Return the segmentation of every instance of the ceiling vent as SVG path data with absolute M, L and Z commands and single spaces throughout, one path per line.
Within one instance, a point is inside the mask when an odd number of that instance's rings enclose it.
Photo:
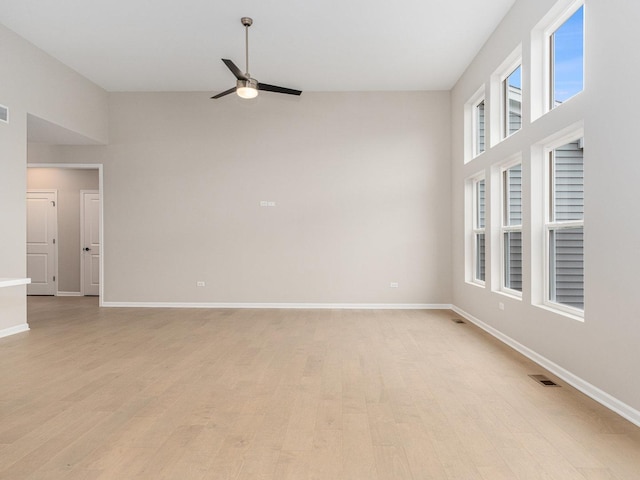
M 7 123 L 9 122 L 9 112 L 8 108 L 2 105 L 0 105 L 0 121 Z

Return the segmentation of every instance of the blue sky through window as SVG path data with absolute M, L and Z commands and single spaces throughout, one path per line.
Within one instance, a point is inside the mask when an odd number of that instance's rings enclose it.
M 554 105 L 565 101 L 583 90 L 584 35 L 584 6 L 582 6 L 561 26 L 554 32 Z
M 515 70 L 509 75 L 508 80 L 509 86 L 515 87 L 519 89 L 523 88 L 522 87 L 521 82 L 521 66 L 518 66 L 516 70 Z

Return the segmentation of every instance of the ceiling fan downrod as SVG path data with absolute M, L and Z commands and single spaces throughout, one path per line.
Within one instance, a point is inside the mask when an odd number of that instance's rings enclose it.
M 246 77 L 250 78 L 249 67 L 249 45 L 248 47 L 249 40 L 248 31 L 253 22 L 252 18 L 248 17 L 242 17 L 241 22 L 245 28 L 245 51 L 246 65 L 246 69 L 245 73 Z
M 239 97 L 247 99 L 255 98 L 258 94 L 258 91 L 267 91 L 284 94 L 300 96 L 302 91 L 259 82 L 250 76 L 249 69 L 249 57 L 248 28 L 252 25 L 253 21 L 251 17 L 242 17 L 241 22 L 245 29 L 245 46 L 246 68 L 246 73 L 242 73 L 240 69 L 229 59 L 222 59 L 223 62 L 236 78 L 236 86 L 211 97 L 211 99 L 218 99 L 235 92 Z

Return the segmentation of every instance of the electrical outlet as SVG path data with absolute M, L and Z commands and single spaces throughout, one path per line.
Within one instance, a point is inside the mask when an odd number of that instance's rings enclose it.
M 498 304 L 498 308 L 501 310 L 505 310 L 505 308 L 504 303 L 500 302 Z
M 398 282 L 391 282 L 390 284 L 390 288 L 399 288 L 399 286 Z
M 266 207 L 268 206 L 268 202 L 266 201 L 260 201 L 259 205 L 262 207 Z
M 205 287 L 205 282 L 203 281 L 197 281 L 197 287 Z

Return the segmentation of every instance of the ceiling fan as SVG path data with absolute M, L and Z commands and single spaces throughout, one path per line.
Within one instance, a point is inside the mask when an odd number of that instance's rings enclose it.
M 210 98 L 217 99 L 234 92 L 239 96 L 246 99 L 255 98 L 260 90 L 299 96 L 302 92 L 298 90 L 261 83 L 249 75 L 248 48 L 248 30 L 254 21 L 248 17 L 242 17 L 241 22 L 245 28 L 246 73 L 242 73 L 240 69 L 229 59 L 221 59 L 237 79 L 236 87 L 231 88 Z

